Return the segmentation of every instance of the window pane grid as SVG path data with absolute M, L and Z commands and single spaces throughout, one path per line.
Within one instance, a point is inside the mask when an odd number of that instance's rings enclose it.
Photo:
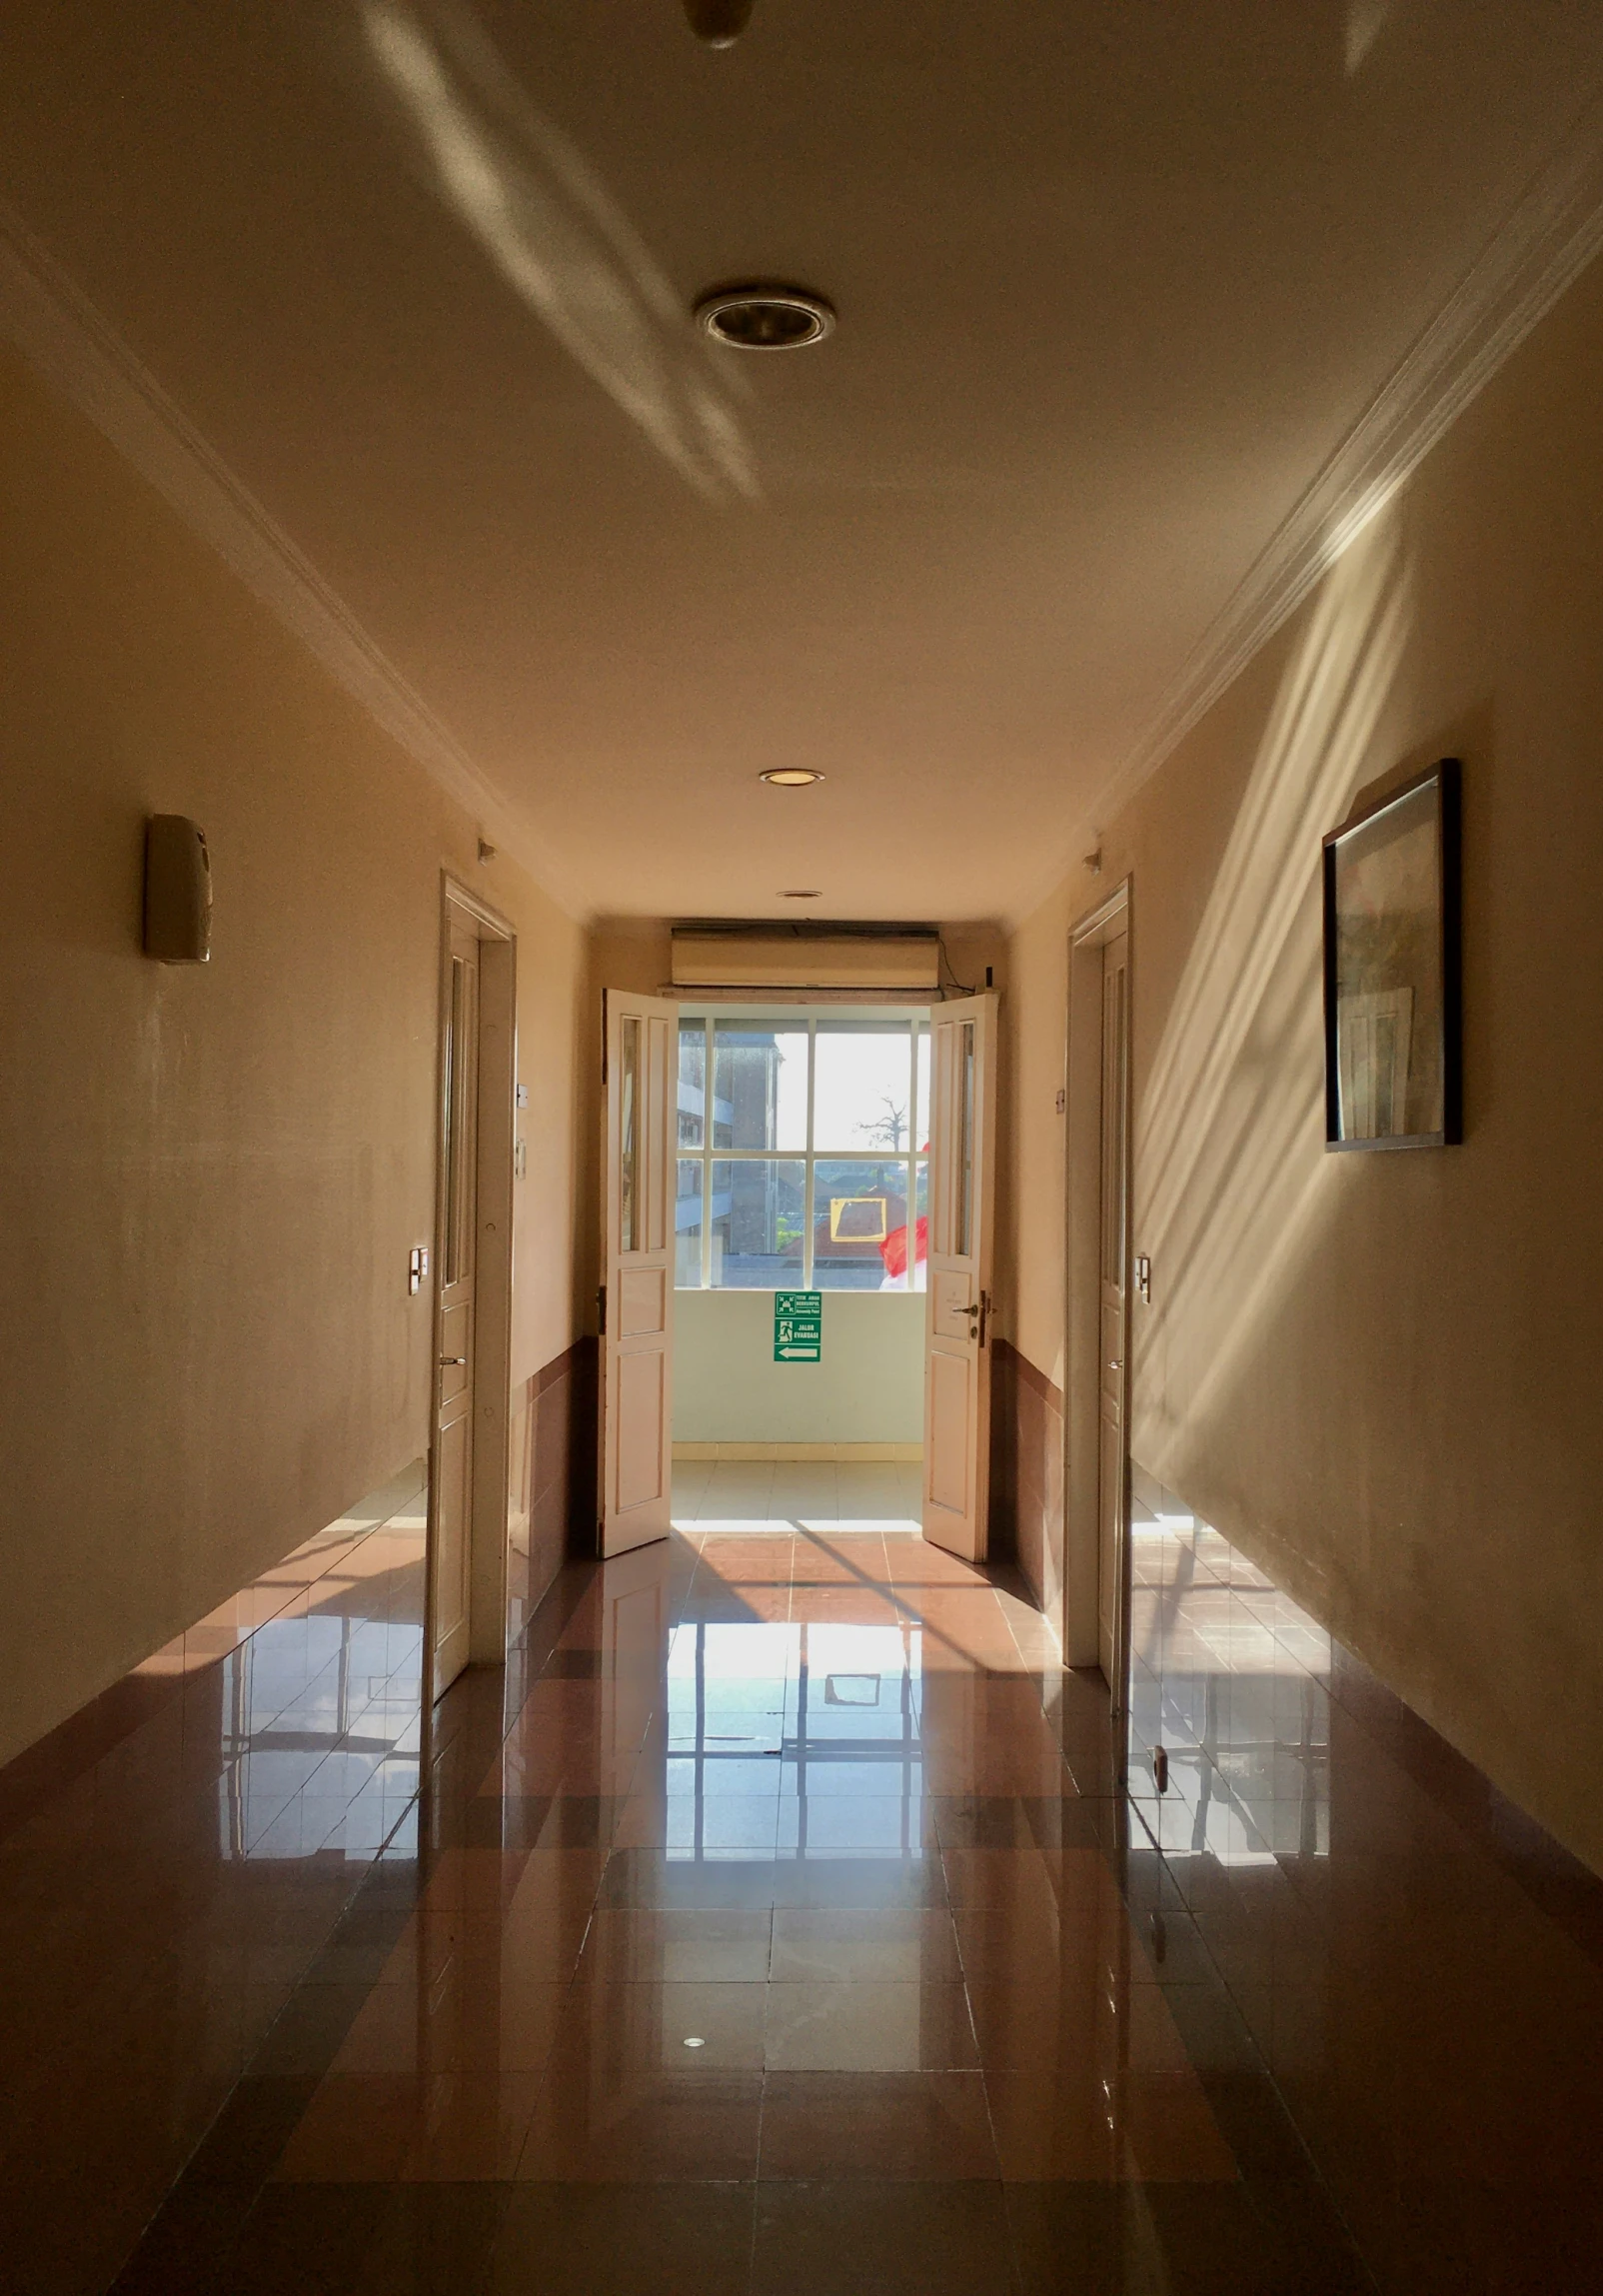
M 739 1016 L 685 1015 L 680 1030 L 677 1283 L 701 1288 L 923 1288 L 925 1270 L 916 1232 L 927 1200 L 928 1018 L 924 1015 L 846 1020 L 787 1010 Z

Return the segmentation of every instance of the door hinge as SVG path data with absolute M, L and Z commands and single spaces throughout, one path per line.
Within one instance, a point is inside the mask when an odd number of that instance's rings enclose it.
M 602 1336 L 606 1335 L 607 1288 L 605 1284 L 598 1287 L 598 1333 Z

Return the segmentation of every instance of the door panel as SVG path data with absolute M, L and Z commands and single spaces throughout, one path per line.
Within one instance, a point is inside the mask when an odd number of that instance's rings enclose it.
M 929 1416 L 936 1435 L 930 1449 L 928 1492 L 932 1503 L 952 1515 L 965 1515 L 968 1506 L 969 1466 L 972 1448 L 970 1377 L 967 1363 L 955 1354 L 939 1351 L 930 1356 Z
M 430 1602 L 433 1691 L 437 1698 L 467 1663 L 469 1653 L 477 1206 L 479 1031 L 479 941 L 471 923 L 452 911 L 444 955 L 442 1069 L 442 1175 L 438 1251 L 436 1403 L 434 1428 Z
M 666 1323 L 666 1271 L 659 1269 L 627 1269 L 623 1272 L 620 1282 L 620 1337 L 645 1336 L 662 1330 Z
M 1128 1044 L 1127 937 L 1121 934 L 1103 948 L 1101 1078 L 1098 1554 L 1098 1657 L 1109 1684 L 1117 1693 L 1122 1661 L 1120 1628 L 1127 1507 L 1125 1419 L 1126 1371 L 1126 1148 Z
M 927 1288 L 923 1535 L 967 1559 L 983 1558 L 987 1531 L 989 1424 L 989 1316 L 995 1089 L 995 997 L 990 994 L 937 1006 L 931 1014 L 930 1207 Z
M 606 1002 L 607 1068 L 607 1147 L 603 1193 L 603 1261 L 606 1278 L 602 1356 L 602 1552 L 611 1555 L 665 1536 L 669 1532 L 672 1488 L 673 1199 L 677 1130 L 678 1006 L 673 1003 L 609 990 Z
M 937 1336 L 965 1340 L 969 1336 L 973 1288 L 971 1273 L 967 1270 L 942 1271 L 935 1282 L 932 1314 L 933 1328 Z
M 665 1408 L 666 1358 L 661 1352 L 632 1352 L 620 1349 L 617 1365 L 619 1400 L 619 1449 L 617 1479 L 618 1504 L 622 1511 L 637 1509 L 665 1495 Z

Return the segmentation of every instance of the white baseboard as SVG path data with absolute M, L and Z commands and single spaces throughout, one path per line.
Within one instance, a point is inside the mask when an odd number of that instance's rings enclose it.
M 676 1462 L 780 1461 L 864 1462 L 874 1461 L 920 1462 L 923 1454 L 921 1443 L 736 1442 L 674 1442 L 673 1455 Z

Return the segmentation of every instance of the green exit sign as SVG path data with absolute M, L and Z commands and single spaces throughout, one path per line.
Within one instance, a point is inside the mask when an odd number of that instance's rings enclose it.
M 818 1363 L 821 1359 L 821 1292 L 815 1291 L 776 1292 L 774 1358 L 776 1362 L 798 1362 Z

